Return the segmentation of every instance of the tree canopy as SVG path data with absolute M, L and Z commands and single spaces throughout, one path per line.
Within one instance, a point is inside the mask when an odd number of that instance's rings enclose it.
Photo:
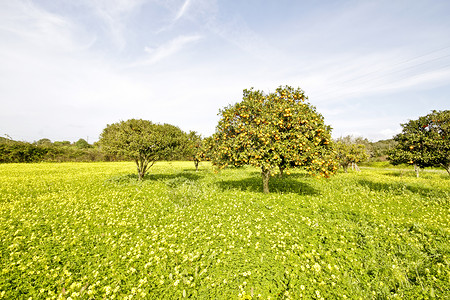
M 411 120 L 407 123 L 401 124 L 402 128 L 402 132 L 393 138 L 397 143 L 395 147 L 390 151 L 388 159 L 394 164 L 407 163 L 423 168 L 428 167 L 443 167 L 450 175 L 450 110 L 444 111 L 435 111 L 425 116 L 420 117 L 416 120 Z
M 335 173 L 337 168 L 331 145 L 331 128 L 325 125 L 323 116 L 317 112 L 315 107 L 308 103 L 303 91 L 299 88 L 295 89 L 288 86 L 280 87 L 275 92 L 267 94 L 253 89 L 243 91 L 243 100 L 220 111 L 221 118 L 214 132 L 211 159 L 214 164 L 220 167 L 250 165 L 261 168 L 264 193 L 270 192 L 268 184 L 271 171 L 275 168 L 279 168 L 280 172 L 297 167 L 304 167 L 312 174 L 328 177 Z
M 366 142 L 361 138 L 353 138 L 350 136 L 345 136 L 347 137 L 342 137 L 336 140 L 335 147 L 337 155 L 337 159 L 339 163 L 343 168 L 346 173 L 350 164 L 356 164 L 367 159 L 369 156 L 365 144 L 362 142 Z
M 175 156 L 179 155 L 186 140 L 185 133 L 175 126 L 168 124 L 155 124 L 149 121 L 140 119 L 131 119 L 126 121 L 110 124 L 101 132 L 99 143 L 104 151 L 111 154 L 127 157 L 133 159 L 136 163 L 139 180 L 142 180 L 148 170 L 157 160 L 170 159 Z
M 202 137 L 198 133 L 194 131 L 190 131 L 187 135 L 187 143 L 185 148 L 184 157 L 186 157 L 193 160 L 196 170 L 197 172 L 200 161 L 202 161 L 202 149 L 203 141 Z
M 38 147 L 30 143 L 18 141 L 15 141 L 10 139 L 2 138 L 0 141 L 0 163 L 25 163 L 36 162 L 41 161 L 46 154 L 47 154 L 48 150 L 42 147 Z
M 78 141 L 74 143 L 75 146 L 80 149 L 85 149 L 93 147 L 87 142 L 87 141 L 83 139 L 79 139 Z

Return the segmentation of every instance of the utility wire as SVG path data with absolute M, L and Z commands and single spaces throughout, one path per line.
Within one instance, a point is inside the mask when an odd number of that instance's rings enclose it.
M 366 73 L 358 77 L 343 81 L 337 83 L 342 85 L 343 84 L 348 83 L 355 82 L 359 81 L 358 84 L 363 84 L 371 81 L 375 81 L 386 77 L 393 74 L 416 68 L 420 66 L 430 64 L 430 63 L 450 57 L 450 54 L 445 54 L 411 66 L 407 66 L 399 69 L 392 68 L 386 73 L 380 73 L 384 70 L 382 69 Z M 405 64 L 419 59 L 430 55 L 434 53 L 437 53 L 450 48 L 449 46 L 443 48 L 429 52 L 425 54 L 414 57 L 403 61 L 393 65 L 393 67 L 400 66 Z M 395 82 L 406 79 L 408 77 L 416 77 L 421 74 L 415 74 L 417 75 L 406 76 L 389 81 L 391 82 Z M 334 91 L 327 92 L 319 94 L 314 97 L 323 97 L 340 91 L 332 90 Z M 439 70 L 445 69 L 450 65 L 446 65 L 435 70 Z M 374 77 L 367 77 L 374 74 L 380 74 Z M 422 72 L 423 75 L 430 72 Z M 345 89 L 341 89 L 342 91 Z
M 385 77 L 387 77 L 387 75 L 391 75 L 393 74 L 402 72 L 408 70 L 413 69 L 420 66 L 428 64 L 435 61 L 440 60 L 444 58 L 450 57 L 450 54 L 443 56 L 432 59 L 421 63 L 403 68 L 402 69 L 394 70 L 391 71 L 378 76 L 367 79 L 359 83 L 365 83 L 372 80 L 376 80 Z M 357 80 L 359 79 L 354 79 Z
M 424 57 L 428 56 L 431 54 L 443 51 L 443 50 L 450 49 L 450 46 L 446 46 L 446 47 L 436 50 L 434 50 L 425 54 L 414 57 L 400 62 L 393 65 L 391 66 L 394 67 L 400 65 L 406 64 L 407 63 L 418 59 Z M 379 69 L 379 70 L 369 72 L 361 75 L 360 78 L 365 77 L 369 75 L 383 71 L 383 69 Z M 358 79 L 356 78 L 357 79 L 352 79 L 341 82 L 342 83 L 347 83 Z M 446 57 L 450 56 L 450 55 L 443 56 Z

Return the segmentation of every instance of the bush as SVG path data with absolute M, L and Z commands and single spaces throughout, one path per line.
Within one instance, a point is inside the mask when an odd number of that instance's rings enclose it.
M 8 141 L 0 143 L 0 163 L 24 163 L 36 162 L 41 161 L 46 154 L 48 149 L 35 146 L 29 143 L 23 142 Z

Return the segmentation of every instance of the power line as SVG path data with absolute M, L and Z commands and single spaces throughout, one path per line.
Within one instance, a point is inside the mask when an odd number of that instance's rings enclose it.
M 450 46 L 448 46 L 443 48 L 429 52 L 425 54 L 414 57 L 392 65 L 394 67 L 400 65 L 406 64 L 407 63 L 429 55 L 435 53 L 439 52 L 443 50 L 450 49 Z M 383 69 L 379 69 L 379 70 L 374 71 L 363 74 L 359 77 L 365 77 L 369 75 L 383 71 Z M 353 81 L 358 79 L 351 79 L 342 82 L 340 83 L 345 83 Z M 450 56 L 450 55 L 446 55 L 443 57 L 447 57 Z
M 372 80 L 376 80 L 385 77 L 387 77 L 387 75 L 391 75 L 397 73 L 403 72 L 407 70 L 416 68 L 416 67 L 431 63 L 429 62 L 432 62 L 443 59 L 443 58 L 450 57 L 450 54 L 447 55 L 443 56 L 442 56 L 425 62 L 411 66 L 406 67 L 401 69 L 395 70 L 385 73 L 380 76 L 373 77 L 361 82 L 361 83 L 365 83 Z
M 390 75 L 419 67 L 425 65 L 450 57 L 450 54 L 445 54 L 411 66 L 407 66 L 399 69 L 390 68 L 388 72 L 382 73 L 383 69 L 378 70 L 366 73 L 354 78 L 347 80 L 339 82 L 337 83 L 342 85 L 346 83 L 356 82 L 359 81 L 358 84 L 361 85 L 371 81 L 375 81 L 384 78 L 388 77 Z M 394 66 L 400 66 L 423 57 L 429 56 L 430 54 L 437 53 L 450 48 L 449 46 L 443 48 L 429 52 L 425 54 L 414 57 L 403 61 L 393 65 Z M 324 97 L 331 94 L 341 91 L 345 91 L 345 89 L 338 89 L 340 90 L 335 90 L 316 95 L 315 97 Z M 410 76 L 405 76 L 391 80 L 390 82 L 397 82 L 405 79 L 408 77 L 416 77 L 421 74 L 415 74 Z M 446 69 L 450 65 L 446 65 L 438 67 L 436 70 Z M 374 74 L 377 76 L 371 77 L 367 77 Z M 422 72 L 422 74 L 430 73 L 429 72 Z

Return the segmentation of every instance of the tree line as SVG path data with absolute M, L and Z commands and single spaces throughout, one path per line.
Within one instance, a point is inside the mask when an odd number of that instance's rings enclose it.
M 44 138 L 34 142 L 16 141 L 9 137 L 0 137 L 0 163 L 24 163 L 47 162 L 92 162 L 125 161 L 130 160 L 130 156 L 123 153 L 114 153 L 106 151 L 107 148 L 102 148 L 98 142 L 90 144 L 84 139 L 80 139 L 76 142 L 64 141 L 52 141 L 48 138 Z M 200 139 L 200 135 L 194 132 L 185 133 L 180 130 L 180 140 L 184 141 L 177 151 L 173 151 L 166 148 L 164 155 L 160 155 L 158 160 L 194 160 L 191 153 L 192 147 L 190 140 Z
M 48 139 L 42 139 L 36 142 L 31 143 L 20 141 L 16 141 L 10 138 L 0 137 L 0 163 L 15 163 L 50 162 L 61 162 L 76 161 L 80 162 L 87 161 L 106 161 L 110 159 L 101 151 L 83 139 L 79 139 L 75 144 L 68 141 L 58 141 L 52 142 Z

